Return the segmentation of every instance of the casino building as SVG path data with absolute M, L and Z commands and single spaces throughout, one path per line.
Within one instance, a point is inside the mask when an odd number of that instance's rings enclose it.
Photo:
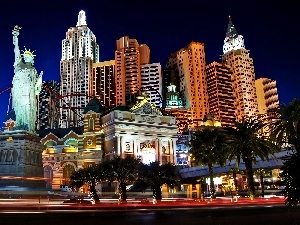
M 165 115 L 154 105 L 146 94 L 142 94 L 135 105 L 131 107 L 122 106 L 118 106 L 113 109 L 108 111 L 103 108 L 99 100 L 95 98 L 90 101 L 84 110 L 84 126 L 73 128 L 48 129 L 40 131 L 41 143 L 44 147 L 42 155 L 42 159 L 44 171 L 44 176 L 47 181 L 47 188 L 55 190 L 59 189 L 60 185 L 68 185 L 71 173 L 75 170 L 93 165 L 105 160 L 110 159 L 116 155 L 123 157 L 130 156 L 140 158 L 145 164 L 154 161 L 159 161 L 163 164 L 169 162 L 176 163 L 176 153 L 177 127 L 175 117 L 171 116 Z

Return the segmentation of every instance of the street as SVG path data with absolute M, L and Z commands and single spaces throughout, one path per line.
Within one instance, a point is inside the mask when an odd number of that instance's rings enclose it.
M 0 199 L 0 217 L 1 225 L 30 224 L 36 224 L 51 225 L 55 224 L 72 225 L 81 224 L 119 224 L 142 225 L 165 224 L 181 224 L 230 225 L 234 224 L 253 225 L 265 224 L 280 225 L 300 225 L 300 207 L 296 207 L 289 211 L 284 204 L 284 199 L 281 197 L 259 198 L 252 200 L 245 198 L 241 198 L 236 201 L 229 198 L 219 198 L 212 200 L 198 201 L 191 199 L 164 199 L 164 201 L 154 204 L 150 201 L 145 201 L 141 199 L 128 199 L 127 204 L 119 204 L 116 199 L 101 199 L 99 203 L 93 204 L 89 202 L 77 203 L 63 203 L 65 199 L 49 199 L 44 197 L 41 198 L 21 199 Z
M 97 210 L 78 210 L 80 209 L 71 210 L 29 211 L 24 210 L 16 211 L 12 210 L 0 213 L 1 224 L 5 225 L 28 224 L 34 225 L 37 224 L 49 225 L 58 224 L 67 225 L 100 224 L 108 224 L 112 225 L 117 224 L 144 225 L 171 224 L 224 225 L 240 224 L 247 225 L 269 225 L 296 225 L 300 224 L 300 208 L 298 207 L 290 211 L 283 206 L 274 205 L 270 206 L 252 205 L 254 206 L 235 206 L 213 207 L 162 209 L 137 209 L 112 211 L 99 209 Z

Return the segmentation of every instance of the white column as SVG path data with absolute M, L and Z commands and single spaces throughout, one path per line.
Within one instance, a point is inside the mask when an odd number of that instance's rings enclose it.
M 133 154 L 134 158 L 136 158 L 137 148 L 137 140 L 135 139 L 133 139 Z
M 162 141 L 159 137 L 158 140 L 158 144 L 159 158 L 160 166 L 162 163 Z
M 119 156 L 121 151 L 120 147 L 121 139 L 120 141 L 120 136 L 116 136 L 117 140 L 117 144 L 116 149 L 117 147 L 116 152 L 117 156 Z
M 137 141 L 137 155 L 141 155 L 140 143 L 140 139 L 139 138 L 135 141 Z
M 121 150 L 120 154 L 121 158 L 124 158 L 125 156 L 125 152 L 126 146 L 125 147 L 125 142 L 124 138 L 125 140 L 124 136 L 121 136 Z
M 172 159 L 173 153 L 173 144 L 172 139 L 170 139 L 168 140 L 169 148 L 169 162 L 172 163 L 173 163 L 173 157 Z
M 160 156 L 159 151 L 159 142 L 157 137 L 155 140 L 155 160 L 158 161 L 159 161 L 159 154 Z
M 173 159 L 173 163 L 176 164 L 177 164 L 177 160 L 176 153 L 177 147 L 176 143 L 177 139 L 175 138 L 172 139 L 173 145 L 173 157 L 172 155 Z

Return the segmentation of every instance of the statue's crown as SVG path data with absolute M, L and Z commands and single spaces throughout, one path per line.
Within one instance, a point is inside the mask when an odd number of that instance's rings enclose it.
M 25 46 L 24 45 L 25 51 L 23 51 L 23 55 L 26 54 L 32 57 L 33 58 L 37 55 L 32 54 L 36 51 L 30 51 L 30 49 L 27 50 Z

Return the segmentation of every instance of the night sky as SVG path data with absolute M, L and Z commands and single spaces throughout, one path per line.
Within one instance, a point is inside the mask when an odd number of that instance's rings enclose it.
M 296 3 L 262 3 L 265 1 L 225 1 L 195 0 L 173 1 L 154 0 L 150 1 L 139 0 L 74 0 L 14 1 L 1 1 L 0 28 L 0 91 L 10 86 L 12 81 L 14 56 L 11 30 L 16 24 L 22 27 L 19 37 L 19 44 L 21 49 L 25 46 L 36 51 L 35 64 L 38 74 L 42 69 L 44 73 L 44 80 L 59 80 L 59 66 L 61 55 L 61 44 L 69 27 L 76 26 L 78 13 L 82 10 L 86 11 L 87 24 L 96 36 L 100 49 L 100 61 L 110 60 L 114 59 L 114 52 L 116 48 L 116 40 L 126 35 L 137 40 L 141 44 L 146 44 L 150 47 L 151 57 L 151 63 L 160 62 L 164 68 L 168 56 L 193 41 L 204 42 L 207 63 L 220 60 L 224 40 L 228 22 L 228 15 L 230 15 L 238 33 L 244 36 L 246 49 L 250 50 L 250 55 L 254 60 L 256 78 L 265 77 L 277 80 L 280 103 L 288 103 L 294 98 L 300 98 L 300 93 L 297 89 L 300 85 L 299 70 L 300 36 L 299 32 L 300 14 Z M 6 92 L 0 95 L 1 108 L 0 113 L 0 124 L 4 120 L 8 105 L 10 92 Z

